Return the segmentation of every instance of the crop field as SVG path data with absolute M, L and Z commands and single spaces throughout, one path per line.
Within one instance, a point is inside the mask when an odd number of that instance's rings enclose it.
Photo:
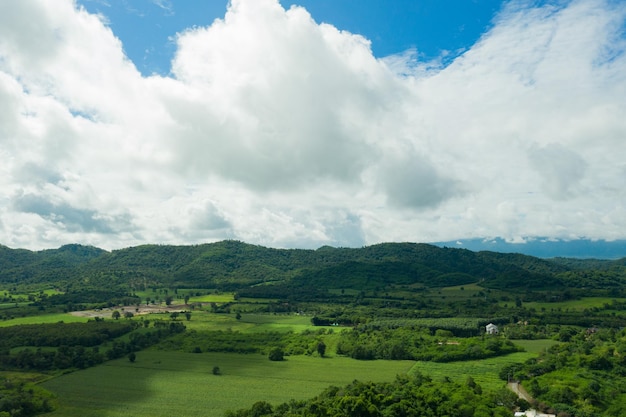
M 505 386 L 505 381 L 501 380 L 498 375 L 500 369 L 505 365 L 512 363 L 524 362 L 528 359 L 536 356 L 536 354 L 529 352 L 519 352 L 503 356 L 480 360 L 474 360 L 458 362 L 442 363 L 417 361 L 409 373 L 417 371 L 429 376 L 435 380 L 440 380 L 447 377 L 456 382 L 461 383 L 465 382 L 470 375 L 483 389 L 496 390 Z
M 485 288 L 482 287 L 475 283 L 471 283 L 473 284 L 468 284 L 448 287 L 444 287 L 440 288 L 438 292 L 442 292 L 440 294 L 452 297 L 465 298 L 470 297 L 476 295 L 480 292 L 484 292 Z
M 533 354 L 538 354 L 544 350 L 554 345 L 560 343 L 556 341 L 549 339 L 540 339 L 536 340 L 513 340 L 513 343 L 520 346 L 524 348 L 526 352 L 535 353 Z
M 557 309 L 575 311 L 582 311 L 586 309 L 597 307 L 602 307 L 606 304 L 610 304 L 614 300 L 621 302 L 625 302 L 626 300 L 622 298 L 598 297 L 586 297 L 581 299 L 558 302 L 525 302 L 523 307 L 530 308 L 534 308 L 537 310 L 545 309 L 546 311 L 557 310 Z
M 86 317 L 80 317 L 76 316 L 66 313 L 55 313 L 53 314 L 48 314 L 36 316 L 20 317 L 8 320 L 4 320 L 0 321 L 0 327 L 6 327 L 15 325 L 28 324 L 53 323 L 62 321 L 67 323 L 72 322 L 85 322 L 89 319 Z
M 253 314 L 243 313 L 238 321 L 233 314 L 217 314 L 200 310 L 192 311 L 191 320 L 187 321 L 182 314 L 179 319 L 183 321 L 188 330 L 225 330 L 229 329 L 234 331 L 249 332 L 256 332 L 273 331 L 286 332 L 290 331 L 297 332 L 314 328 L 311 322 L 311 316 L 287 315 L 275 315 Z M 151 314 L 143 317 L 149 320 L 170 320 L 170 313 L 161 313 L 159 314 Z M 318 330 L 321 328 L 317 327 L 314 329 Z
M 424 374 L 429 375 L 434 379 L 442 379 L 447 377 L 457 382 L 462 383 L 470 376 L 485 389 L 495 390 L 505 386 L 505 382 L 499 378 L 498 374 L 500 369 L 505 365 L 512 363 L 519 363 L 531 358 L 536 357 L 538 353 L 559 342 L 551 340 L 544 339 L 540 340 L 515 340 L 514 343 L 524 348 L 526 352 L 518 352 L 503 356 L 479 360 L 446 363 L 426 362 L 420 361 L 416 362 L 410 373 L 415 371 L 419 371 Z
M 413 361 L 359 361 L 343 357 L 325 358 L 302 356 L 293 356 L 282 362 L 270 362 L 265 355 L 248 355 L 215 353 L 193 354 L 147 350 L 138 353 L 136 363 L 131 363 L 126 359 L 111 361 L 103 365 L 61 376 L 43 383 L 43 387 L 58 395 L 59 408 L 49 417 L 137 417 L 148 416 L 153 417 L 178 415 L 193 416 L 222 416 L 225 411 L 249 407 L 257 401 L 264 400 L 274 404 L 313 397 L 331 385 L 343 386 L 356 379 L 364 381 L 392 381 L 397 374 L 407 373 L 413 365 Z M 213 376 L 212 369 L 218 365 L 222 374 Z
M 304 330 L 314 328 L 318 330 L 321 328 L 312 325 L 310 316 L 298 315 L 275 315 L 271 316 L 263 314 L 242 314 L 241 322 L 254 325 L 254 331 L 287 331 L 300 332 Z
M 204 303 L 209 302 L 222 303 L 234 301 L 234 294 L 229 292 L 221 293 L 215 293 L 210 290 L 204 289 L 182 289 L 175 292 L 169 290 L 169 289 L 162 288 L 157 291 L 148 290 L 142 291 L 137 291 L 133 293 L 143 301 L 147 298 L 165 300 L 166 296 L 170 296 L 175 300 L 182 300 L 185 296 L 189 296 L 189 302 L 202 302 Z

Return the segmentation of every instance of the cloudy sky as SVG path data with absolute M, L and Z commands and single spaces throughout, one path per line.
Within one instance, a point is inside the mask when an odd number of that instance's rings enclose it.
M 18 0 L 0 2 L 0 244 L 37 250 L 75 242 L 111 249 L 147 243 L 186 244 L 232 239 L 274 247 L 360 246 L 385 241 L 427 242 L 500 237 L 512 242 L 541 237 L 561 239 L 625 239 L 626 231 L 626 3 L 618 0 L 488 1 L 460 11 L 446 2 L 393 2 L 370 0 L 280 2 L 273 0 L 192 1 L 140 0 Z

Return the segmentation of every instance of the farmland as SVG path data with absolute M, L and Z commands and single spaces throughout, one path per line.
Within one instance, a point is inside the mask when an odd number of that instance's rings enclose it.
M 8 248 L 0 248 L 5 269 L 0 269 L 0 362 L 0 414 L 30 416 L 48 412 L 52 416 L 128 416 L 203 415 L 236 417 L 354 415 L 510 416 L 515 408 L 528 406 L 505 388 L 507 379 L 519 380 L 532 396 L 535 408 L 578 417 L 577 410 L 599 417 L 619 415 L 626 388 L 619 376 L 626 373 L 626 318 L 626 266 L 621 262 L 554 262 L 515 255 L 482 253 L 412 244 L 385 244 L 359 249 L 322 248 L 316 251 L 284 251 L 228 242 L 190 247 L 148 246 L 111 252 L 96 250 L 65 250 L 30 253 L 22 264 Z M 487 334 L 488 323 L 499 326 L 498 334 Z
M 82 417 L 172 416 L 172 410 L 179 410 L 184 416 L 222 416 L 226 410 L 250 407 L 254 402 L 263 400 L 275 403 L 285 402 L 291 399 L 306 399 L 331 385 L 344 385 L 355 379 L 363 380 L 390 381 L 398 374 L 407 373 L 413 364 L 409 361 L 386 361 L 364 362 L 341 357 L 323 358 L 304 356 L 295 356 L 281 362 L 269 362 L 266 356 L 215 353 L 193 354 L 147 350 L 138 354 L 135 364 L 123 359 L 111 361 L 104 365 L 62 376 L 45 382 L 42 386 L 59 395 L 59 409 L 49 416 Z M 219 366 L 222 375 L 212 375 L 213 366 Z

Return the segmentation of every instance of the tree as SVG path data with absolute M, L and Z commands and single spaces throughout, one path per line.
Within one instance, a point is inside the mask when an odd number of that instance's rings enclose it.
M 190 298 L 190 297 L 188 294 L 184 296 L 184 300 L 186 306 L 187 305 Z
M 324 342 L 322 341 L 320 341 L 317 345 L 317 351 L 320 356 L 320 357 L 324 357 L 326 349 L 326 346 Z
M 191 320 L 192 313 L 190 312 L 185 312 L 185 316 L 188 322 L 189 321 Z
M 129 361 L 132 363 L 134 363 L 136 359 L 136 355 L 135 352 L 131 352 L 128 356 Z
M 135 316 L 134 315 L 132 312 L 129 311 L 124 313 L 124 317 L 127 319 L 129 319 Z
M 242 317 L 240 312 L 237 312 L 235 317 L 237 321 L 238 320 L 241 320 L 241 316 Z
M 270 350 L 269 355 L 269 360 L 274 361 L 282 361 L 284 358 L 284 354 L 283 350 L 279 347 L 275 347 Z
M 250 416 L 253 417 L 259 417 L 269 415 L 272 413 L 272 405 L 264 401 L 260 401 L 255 403 L 254 403 L 250 411 Z
M 173 297 L 168 295 L 167 297 L 166 295 L 165 302 L 168 307 L 169 306 L 170 306 L 173 300 Z
M 112 312 L 112 318 L 116 320 L 117 320 L 121 317 L 121 313 L 117 310 L 116 310 Z
M 170 318 L 173 320 L 176 320 L 178 318 L 179 314 L 179 312 L 173 312 L 170 314 Z
M 213 375 L 221 375 L 221 371 L 219 367 L 218 366 L 214 366 L 212 370 Z

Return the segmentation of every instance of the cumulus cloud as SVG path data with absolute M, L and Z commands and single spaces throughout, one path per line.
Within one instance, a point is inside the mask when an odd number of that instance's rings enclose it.
M 373 58 L 367 41 L 360 36 L 340 33 L 335 27 L 316 24 L 305 10 L 297 7 L 286 11 L 275 0 L 233 1 L 224 19 L 216 22 L 210 27 L 191 30 L 178 37 L 178 51 L 173 63 L 173 73 L 188 89 L 169 106 L 170 115 L 177 120 L 172 135 L 183 138 L 177 145 L 178 162 L 198 174 L 213 172 L 260 190 L 293 188 L 325 178 L 349 182 L 357 181 L 363 168 L 372 163 L 372 145 L 364 138 L 362 121 L 353 118 L 375 120 L 380 106 L 384 106 L 390 92 L 385 86 L 394 87 L 394 78 L 384 65 Z M 189 100 L 189 90 L 194 90 L 194 98 Z
M 374 58 L 367 38 L 315 21 L 303 7 L 282 8 L 277 0 L 232 0 L 223 19 L 177 34 L 171 76 L 142 76 L 123 53 L 123 46 L 102 16 L 91 15 L 71 1 L 24 0 L 0 6 L 0 242 L 12 246 L 39 248 L 77 242 L 112 248 L 143 243 L 192 243 L 230 238 L 277 247 L 357 246 L 383 241 L 435 241 L 498 236 L 512 241 L 534 236 L 562 238 L 626 238 L 626 215 L 624 183 L 626 144 L 626 43 L 623 32 L 626 5 L 606 0 L 577 0 L 540 6 L 520 1 L 509 2 L 479 41 L 458 58 L 420 62 L 415 51 L 404 51 L 393 57 Z M 156 1 L 160 8 L 172 3 Z

